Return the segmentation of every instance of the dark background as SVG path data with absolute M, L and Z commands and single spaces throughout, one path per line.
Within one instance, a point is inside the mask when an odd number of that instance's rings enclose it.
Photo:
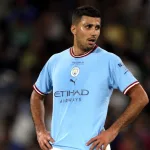
M 93 0 L 90 1 L 86 0 L 57 0 L 53 1 L 47 0 L 0 0 L 0 150 L 40 150 L 36 139 L 35 132 L 31 116 L 29 104 L 30 104 L 30 96 L 32 91 L 32 87 L 40 71 L 45 63 L 52 54 L 59 52 L 72 46 L 73 42 L 72 43 L 73 38 L 70 31 L 71 17 L 73 9 L 81 5 L 87 4 L 95 6 L 101 11 L 102 17 L 102 22 L 101 35 L 97 44 L 103 48 L 120 56 L 129 69 L 140 82 L 150 97 L 150 18 L 150 2 L 147 0 Z M 150 121 L 149 117 L 150 111 L 150 105 L 148 105 L 137 119 L 129 127 L 122 131 L 112 144 L 112 150 L 150 150 Z M 106 125 L 106 129 L 118 117 L 125 108 L 128 103 L 128 98 L 118 91 L 114 91 L 110 104 Z M 46 111 L 46 119 L 47 126 L 49 126 L 51 110 L 50 103 L 52 104 L 51 95 L 45 99 Z

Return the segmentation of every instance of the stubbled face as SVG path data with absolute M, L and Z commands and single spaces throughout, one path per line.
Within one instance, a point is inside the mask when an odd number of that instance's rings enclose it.
M 81 21 L 76 24 L 71 26 L 71 30 L 74 36 L 74 44 L 78 46 L 81 49 L 85 51 L 88 51 L 94 48 L 96 42 L 100 34 L 100 29 L 101 19 L 96 17 L 82 16 Z

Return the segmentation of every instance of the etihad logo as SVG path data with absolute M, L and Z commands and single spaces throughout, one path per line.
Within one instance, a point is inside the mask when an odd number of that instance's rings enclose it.
M 75 90 L 69 91 L 71 90 L 65 91 L 56 91 L 54 94 L 55 97 L 63 97 L 76 96 L 85 96 L 89 94 L 89 91 L 85 89 L 80 89 L 82 90 Z

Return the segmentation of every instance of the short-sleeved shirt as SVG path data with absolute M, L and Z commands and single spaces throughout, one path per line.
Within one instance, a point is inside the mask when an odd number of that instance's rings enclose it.
M 117 89 L 126 94 L 130 88 L 139 83 L 135 77 L 132 74 L 125 66 L 121 60 L 118 56 L 103 49 L 97 46 L 96 45 L 94 49 L 80 56 L 75 56 L 73 53 L 73 48 L 70 48 L 52 56 L 47 62 L 43 68 L 34 86 L 35 91 L 42 95 L 48 94 L 53 90 L 53 107 L 51 127 L 51 134 L 55 141 L 52 147 L 60 148 L 64 150 L 87 150 L 90 148 L 86 144 L 91 138 L 98 135 L 104 128 L 109 103 L 111 95 L 112 95 L 113 89 Z

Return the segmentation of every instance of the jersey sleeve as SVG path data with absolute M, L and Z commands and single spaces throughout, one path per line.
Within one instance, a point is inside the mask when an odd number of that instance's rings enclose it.
M 110 62 L 110 86 L 114 89 L 118 89 L 125 94 L 127 93 L 129 89 L 138 84 L 139 84 L 139 82 L 128 69 L 124 64 L 120 58 L 118 56 L 114 55 Z
M 52 90 L 52 75 L 51 77 L 52 71 L 52 62 L 51 57 L 46 63 L 42 69 L 34 85 L 33 84 L 33 88 L 38 94 L 43 95 L 49 94 Z

